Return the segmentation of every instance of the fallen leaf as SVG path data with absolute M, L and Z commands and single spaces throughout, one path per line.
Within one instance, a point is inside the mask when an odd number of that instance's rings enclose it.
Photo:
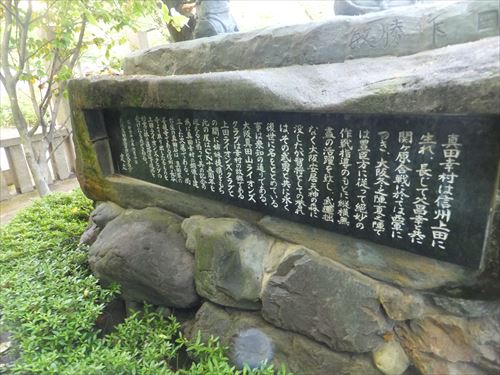
M 11 345 L 11 341 L 7 341 L 5 342 L 1 342 L 0 345 L 0 354 L 2 354 L 7 351 L 10 347 Z
M 392 341 L 392 340 L 394 337 L 394 333 L 392 332 L 386 332 L 383 336 L 384 341 L 387 342 Z

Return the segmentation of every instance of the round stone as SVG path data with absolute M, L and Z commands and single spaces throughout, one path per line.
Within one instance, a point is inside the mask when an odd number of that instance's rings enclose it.
M 399 343 L 396 341 L 390 341 L 379 346 L 373 353 L 373 359 L 376 366 L 383 374 L 388 375 L 400 375 L 405 372 L 409 365 L 409 360 L 406 354 Z
M 235 365 L 241 369 L 246 365 L 252 369 L 260 367 L 267 363 L 271 362 L 274 356 L 274 350 L 272 340 L 264 333 L 258 329 L 254 328 L 250 328 L 239 332 L 233 339 L 233 343 L 232 358 Z

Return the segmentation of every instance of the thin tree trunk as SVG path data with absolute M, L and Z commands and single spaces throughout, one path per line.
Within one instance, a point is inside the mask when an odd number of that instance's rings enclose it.
M 36 188 L 40 196 L 44 196 L 50 192 L 48 184 L 43 173 L 43 166 L 38 163 L 36 159 L 31 136 L 33 135 L 28 130 L 28 125 L 19 105 L 17 93 L 17 84 L 24 71 L 28 59 L 27 55 L 28 51 L 27 47 L 29 26 L 32 19 L 32 0 L 28 1 L 26 11 L 20 11 L 19 2 L 10 0 L 1 5 L 6 9 L 4 16 L 4 28 L 2 32 L 2 43 L 0 53 L 0 80 L 4 86 L 10 101 L 12 114 L 22 142 L 27 163 L 33 177 Z M 17 26 L 16 33 L 18 33 L 18 41 L 17 45 L 18 57 L 16 71 L 13 75 L 9 63 L 9 46 L 11 35 L 13 28 L 13 15 Z M 47 164 L 43 150 L 47 150 L 47 147 L 41 146 L 42 153 L 41 162 Z
M 46 180 L 45 177 L 48 172 L 48 168 L 46 160 L 44 151 L 47 147 L 42 146 L 40 150 L 40 155 L 37 162 L 36 154 L 34 149 L 33 144 L 30 139 L 21 137 L 22 142 L 26 159 L 34 180 L 36 188 L 40 196 L 44 196 L 50 193 L 50 189 Z M 44 169 L 43 164 L 46 164 Z M 41 142 L 45 143 L 44 141 Z
M 6 85 L 6 90 L 10 101 L 12 114 L 22 142 L 27 163 L 34 180 L 36 188 L 40 196 L 44 196 L 51 192 L 41 168 L 36 159 L 33 145 L 27 131 L 28 127 L 18 103 L 16 89 L 14 85 Z

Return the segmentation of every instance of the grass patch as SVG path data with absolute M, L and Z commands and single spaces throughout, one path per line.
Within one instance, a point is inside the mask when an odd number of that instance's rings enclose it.
M 208 374 L 221 375 L 253 374 L 268 375 L 275 373 L 271 367 L 255 370 L 246 369 L 239 371 L 230 365 L 226 351 L 214 337 L 204 344 L 200 339 L 190 341 L 181 335 L 179 323 L 172 317 L 165 319 L 159 314 L 146 309 L 143 313 L 130 316 L 112 333 L 103 337 L 94 324 L 107 304 L 119 294 L 118 286 L 103 289 L 88 269 L 86 248 L 77 244 L 93 208 L 91 203 L 79 189 L 70 194 L 56 193 L 35 201 L 33 205 L 19 213 L 9 224 L 1 228 L 0 237 L 0 328 L 11 332 L 19 357 L 11 366 L 0 371 L 16 374 L 99 374 L 204 375 Z M 188 352 L 193 360 L 187 369 L 178 369 L 176 365 L 180 354 Z M 287 371 L 280 369 L 278 373 L 284 375 Z

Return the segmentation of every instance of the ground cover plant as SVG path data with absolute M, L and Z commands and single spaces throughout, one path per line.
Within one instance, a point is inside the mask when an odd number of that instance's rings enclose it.
M 10 223 L 0 229 L 0 330 L 11 332 L 13 344 L 9 351 L 16 350 L 19 358 L 7 367 L 0 369 L 0 373 L 25 374 L 149 374 L 153 375 L 172 374 L 183 375 L 228 374 L 274 374 L 273 368 L 269 367 L 257 370 L 238 370 L 229 364 L 226 352 L 215 337 L 204 343 L 198 338 L 192 342 L 182 335 L 179 324 L 173 316 L 167 319 L 147 307 L 143 313 L 137 313 L 128 318 L 109 335 L 102 335 L 95 323 L 107 304 L 119 295 L 119 288 L 115 286 L 104 290 L 87 267 L 87 248 L 78 245 L 78 240 L 86 225 L 93 204 L 78 189 L 70 194 L 54 193 L 35 201 L 32 206 L 19 213 Z M 187 353 L 191 359 L 185 368 L 179 368 L 179 358 Z M 280 369 L 278 373 L 284 375 L 287 371 Z

